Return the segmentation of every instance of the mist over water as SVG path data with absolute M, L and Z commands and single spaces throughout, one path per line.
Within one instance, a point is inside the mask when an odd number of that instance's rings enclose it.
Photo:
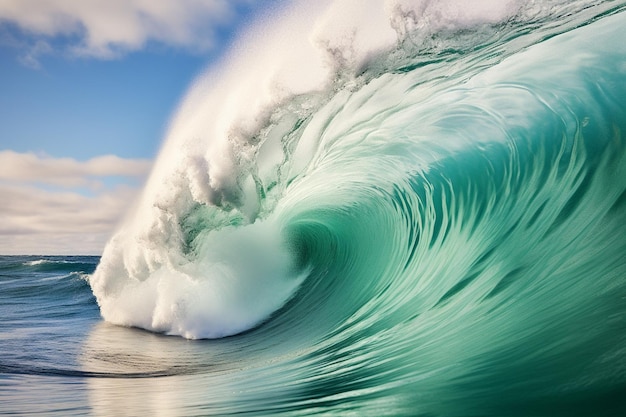
M 128 386 L 117 394 L 140 387 L 150 395 L 163 389 L 134 379 L 166 376 L 173 393 L 188 392 L 187 401 L 172 397 L 162 409 L 213 414 L 258 413 L 457 416 L 622 415 L 626 412 L 626 215 L 626 20 L 623 3 L 614 1 L 389 1 L 300 2 L 267 15 L 245 32 L 222 62 L 194 83 L 173 119 L 151 176 L 138 204 L 110 241 L 89 283 L 106 322 L 202 341 L 192 342 L 102 324 L 94 328 L 84 346 L 80 372 L 116 375 Z M 93 377 L 89 382 L 96 404 L 113 404 L 108 396 L 124 384 Z M 153 343 L 137 356 L 138 345 Z

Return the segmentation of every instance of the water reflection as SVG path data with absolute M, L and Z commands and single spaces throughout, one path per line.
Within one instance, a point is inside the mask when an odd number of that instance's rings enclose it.
M 262 379 L 260 375 L 272 374 L 273 361 L 246 361 L 242 351 L 237 352 L 236 348 L 246 344 L 246 338 L 212 341 L 194 341 L 160 335 L 140 330 L 120 327 L 101 322 L 94 326 L 84 344 L 79 361 L 86 378 L 89 402 L 94 415 L 152 415 L 156 416 L 203 415 L 217 415 L 245 412 L 283 408 L 289 398 L 293 398 L 293 389 L 287 385 Z

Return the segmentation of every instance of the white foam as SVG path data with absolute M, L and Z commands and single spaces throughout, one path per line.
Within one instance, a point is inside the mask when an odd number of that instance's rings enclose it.
M 48 263 L 51 263 L 51 261 L 46 259 L 37 259 L 39 260 L 28 261 L 22 264 L 25 266 L 35 266 Z
M 294 271 L 290 254 L 275 235 L 273 228 L 266 224 L 259 223 L 236 229 L 229 228 L 208 233 L 197 249 L 198 257 L 192 262 L 177 264 L 163 262 L 150 266 L 147 271 L 109 270 L 112 253 L 107 253 L 107 259 L 90 280 L 96 294 L 104 317 L 111 322 L 192 338 L 216 338 L 241 332 L 258 324 L 283 305 L 292 295 L 305 277 L 306 273 Z

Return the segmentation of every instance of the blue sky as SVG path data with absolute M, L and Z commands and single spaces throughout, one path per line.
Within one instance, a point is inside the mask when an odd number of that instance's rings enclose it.
M 130 158 L 151 158 L 155 152 L 169 116 L 191 80 L 204 67 L 206 60 L 201 54 L 186 54 L 179 51 L 138 51 L 116 59 L 45 57 L 39 69 L 28 68 L 19 62 L 13 48 L 5 47 L 0 50 L 0 92 L 0 137 L 2 148 L 25 152 L 44 152 L 51 156 L 70 156 L 81 159 L 111 153 Z
M 269 2 L 212 0 L 152 0 L 88 0 L 80 2 L 67 2 L 60 0 L 3 0 L 0 8 L 0 254 L 99 254 L 128 206 L 137 194 L 163 139 L 168 122 L 189 85 L 206 67 L 217 61 L 237 31 L 250 22 L 256 13 L 267 8 Z

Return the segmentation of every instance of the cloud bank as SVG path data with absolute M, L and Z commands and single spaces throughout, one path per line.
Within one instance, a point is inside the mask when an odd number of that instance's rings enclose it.
M 88 0 L 1 0 L 0 5 L 0 22 L 14 25 L 35 39 L 19 59 L 26 65 L 34 67 L 38 66 L 37 56 L 41 54 L 51 53 L 51 46 L 45 39 L 64 37 L 67 42 L 67 50 L 74 55 L 102 58 L 114 58 L 125 52 L 141 49 L 149 42 L 153 41 L 171 46 L 203 51 L 215 45 L 218 31 L 232 22 L 241 8 L 257 0 Z
M 20 153 L 7 150 L 0 152 L 0 181 L 33 182 L 67 187 L 88 186 L 92 188 L 98 188 L 102 185 L 98 178 L 118 176 L 125 177 L 144 177 L 148 172 L 151 166 L 151 161 L 140 159 L 125 159 L 112 155 L 107 155 L 94 158 L 82 162 L 71 158 L 52 158 L 45 155 L 36 155 L 32 153 Z
M 0 254 L 100 254 L 104 245 L 128 208 L 136 198 L 139 189 L 128 184 L 142 184 L 151 166 L 151 161 L 138 159 L 126 159 L 111 155 L 101 156 L 85 161 L 79 161 L 69 158 L 55 158 L 27 153 L 18 153 L 11 151 L 0 151 Z

